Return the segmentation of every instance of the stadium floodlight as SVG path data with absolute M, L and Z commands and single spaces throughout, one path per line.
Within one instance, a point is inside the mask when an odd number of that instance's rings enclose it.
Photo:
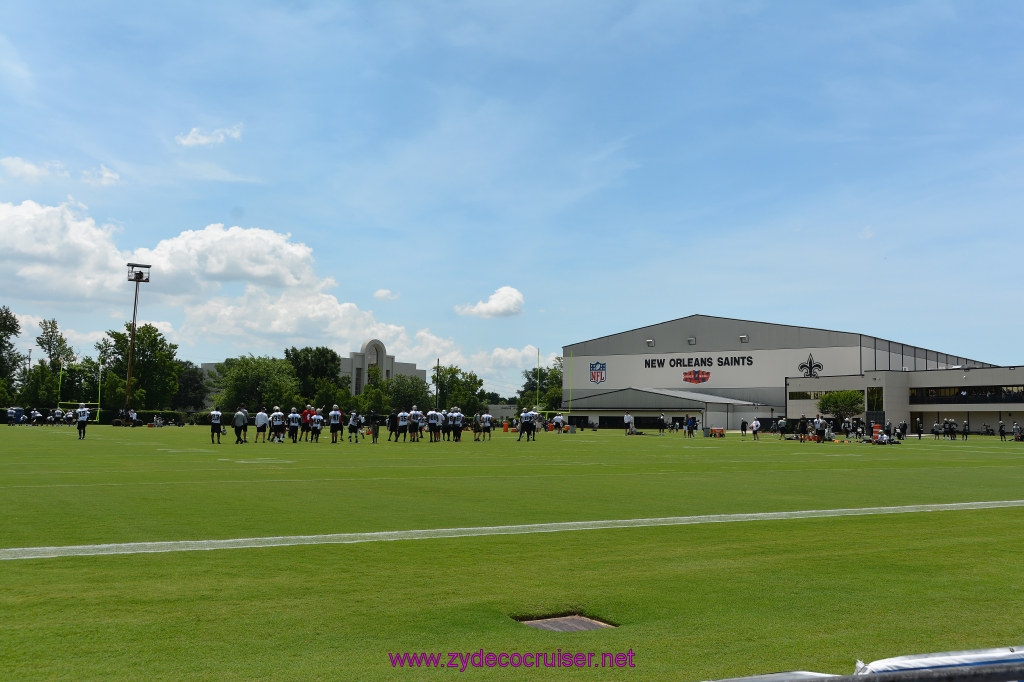
M 124 411 L 126 415 L 129 409 L 132 375 L 135 338 L 139 292 L 139 284 L 150 281 L 150 271 L 151 265 L 135 263 L 128 263 L 128 280 L 135 283 L 134 307 L 133 312 L 126 383 Z

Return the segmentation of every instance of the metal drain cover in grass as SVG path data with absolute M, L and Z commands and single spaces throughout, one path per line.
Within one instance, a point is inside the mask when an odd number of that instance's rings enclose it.
M 525 625 L 539 629 L 553 631 L 567 632 L 576 631 L 595 630 L 616 627 L 612 625 L 580 615 L 569 615 L 567 616 L 555 617 L 520 621 Z

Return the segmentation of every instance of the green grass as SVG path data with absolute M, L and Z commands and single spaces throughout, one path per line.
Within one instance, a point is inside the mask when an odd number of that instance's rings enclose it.
M 850 674 L 855 661 L 912 653 L 1021 644 L 1023 551 L 1017 538 L 1024 508 L 615 529 L 442 539 L 0 561 L 0 679 L 436 679 L 459 675 L 458 670 L 392 669 L 388 652 L 619 652 L 634 650 L 635 669 L 470 669 L 466 674 L 498 679 L 708 679 L 793 669 Z M 1024 446 L 981 438 L 956 443 L 912 440 L 898 447 L 828 444 L 648 436 L 625 439 L 618 431 L 542 437 L 529 445 L 499 433 L 491 443 L 391 444 L 259 444 L 210 446 L 207 429 L 130 429 L 90 426 L 88 440 L 78 442 L 70 429 L 0 427 L 0 537 L 1 548 L 252 537 L 1024 499 Z M 583 633 L 553 633 L 526 628 L 511 617 L 580 612 L 618 624 L 619 628 Z

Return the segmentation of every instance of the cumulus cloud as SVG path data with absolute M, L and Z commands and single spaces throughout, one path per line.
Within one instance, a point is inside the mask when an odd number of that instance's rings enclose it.
M 19 157 L 5 157 L 0 159 L 0 168 L 8 177 L 22 179 L 32 182 L 38 182 L 43 179 L 53 176 L 67 177 L 67 173 L 62 163 L 53 161 L 37 165 Z
M 259 228 L 226 227 L 222 224 L 211 224 L 200 230 L 186 230 L 172 238 L 161 240 L 153 249 L 139 248 L 133 255 L 138 261 L 152 264 L 154 277 L 165 283 L 164 289 L 184 296 L 210 292 L 229 282 L 246 282 L 276 289 L 293 288 L 320 289 L 334 285 L 334 280 L 319 278 L 315 273 L 311 248 L 303 243 L 293 242 L 290 234 Z
M 192 128 L 187 134 L 180 134 L 175 137 L 176 142 L 180 145 L 188 147 L 221 144 L 229 139 L 240 140 L 242 133 L 242 125 L 240 123 L 228 128 L 221 128 L 208 131 L 204 131 L 197 127 Z
M 43 206 L 31 201 L 26 201 L 19 205 L 0 203 L 0 234 L 4 234 L 4 246 L 0 251 L 0 284 L 5 290 L 16 291 L 29 300 L 57 299 L 85 291 L 92 302 L 114 300 L 122 295 L 121 280 L 124 276 L 126 259 L 113 243 L 114 227 L 107 225 L 97 225 L 93 218 L 79 216 L 79 206 L 69 203 L 53 206 Z
M 496 369 L 519 368 L 536 366 L 538 358 L 538 348 L 529 344 L 521 348 L 495 348 L 490 351 L 485 351 L 472 355 L 472 361 L 474 366 Z M 541 363 L 545 366 L 550 366 L 557 357 L 557 353 L 550 353 L 546 356 L 540 355 Z
M 385 301 L 396 300 L 400 297 L 397 293 L 393 293 L 390 289 L 379 289 L 374 293 L 374 297 L 378 300 Z
M 63 325 L 58 318 L 59 330 L 79 358 L 93 353 L 94 345 L 105 336 L 105 331 L 98 330 L 83 332 Z M 40 324 L 45 318 L 41 315 L 14 313 L 20 325 L 21 333 L 18 338 L 16 344 L 23 352 L 30 348 L 35 347 L 33 363 L 37 360 L 42 358 L 41 352 L 36 346 L 36 338 L 41 332 Z
M 131 314 L 132 297 L 125 264 L 132 261 L 152 264 L 152 282 L 144 286 L 139 322 L 155 324 L 171 341 L 181 344 L 180 357 L 203 361 L 195 355 L 216 346 L 216 354 L 277 353 L 288 346 L 327 345 L 345 356 L 369 338 L 379 338 L 396 358 L 428 368 L 438 360 L 477 372 L 480 377 L 506 394 L 514 388 L 502 373 L 518 374 L 522 368 L 536 366 L 536 347 L 498 348 L 468 357 L 456 339 L 424 329 L 415 331 L 377 318 L 374 313 L 336 297 L 334 280 L 316 275 L 312 249 L 291 239 L 291 235 L 270 230 L 217 224 L 182 232 L 151 247 L 122 252 L 115 244 L 116 228 L 96 223 L 78 203 L 44 206 L 28 201 L 18 205 L 0 202 L 0 234 L 5 235 L 5 247 L 0 250 L 0 290 L 19 293 L 14 297 L 32 314 L 21 315 L 23 333 L 20 345 L 32 345 L 41 318 L 57 317 L 65 336 L 79 352 L 88 355 L 107 329 L 119 329 Z M 483 305 L 495 310 L 507 308 L 501 288 Z M 507 297 L 521 309 L 521 293 L 507 286 L 513 295 Z M 548 365 L 553 356 L 541 358 Z
M 120 179 L 119 174 L 107 168 L 105 165 L 101 164 L 99 168 L 91 171 L 82 171 L 82 180 L 89 184 L 100 186 L 110 186 L 116 184 Z
M 421 364 L 426 366 L 433 365 L 438 359 L 442 365 L 458 365 L 464 367 L 466 359 L 457 343 L 451 338 L 443 338 L 431 333 L 429 329 L 422 329 L 415 334 L 415 345 L 407 351 Z
M 518 315 L 522 313 L 524 302 L 523 293 L 510 286 L 503 286 L 498 289 L 485 301 L 480 301 L 475 304 L 456 305 L 455 310 L 459 315 L 485 318 L 500 317 Z

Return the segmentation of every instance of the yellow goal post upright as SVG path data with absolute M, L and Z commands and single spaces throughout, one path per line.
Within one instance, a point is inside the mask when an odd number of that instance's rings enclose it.
M 543 415 L 548 422 L 555 415 L 560 414 L 564 416 L 564 427 L 570 428 L 570 417 L 572 413 L 572 370 L 574 355 L 571 352 L 569 366 L 569 388 L 568 409 L 544 410 L 539 409 L 539 388 L 537 395 L 537 406 L 536 413 Z M 538 387 L 539 387 L 540 367 L 540 353 L 538 348 Z

